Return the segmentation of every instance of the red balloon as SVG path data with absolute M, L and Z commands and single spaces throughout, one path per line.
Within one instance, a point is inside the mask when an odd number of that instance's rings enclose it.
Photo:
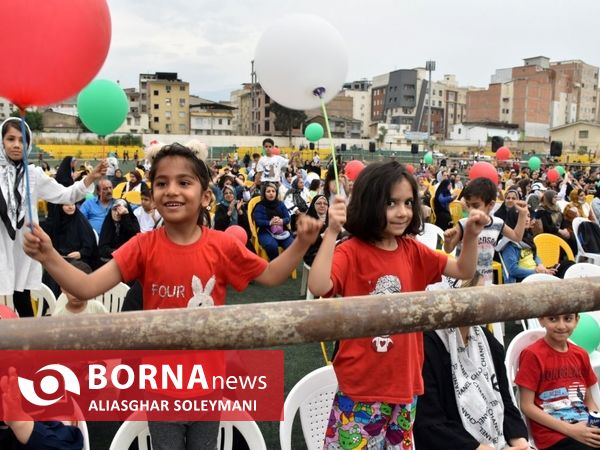
M 560 173 L 554 168 L 547 170 L 547 178 L 550 182 L 554 182 L 558 181 L 560 177 Z
M 496 159 L 500 161 L 506 160 L 510 158 L 511 157 L 511 153 L 509 148 L 505 146 L 503 146 L 498 149 L 496 153 Z
M 226 232 L 234 237 L 239 240 L 240 240 L 243 245 L 246 245 L 248 239 L 246 231 L 241 226 L 237 225 L 230 225 L 226 230 Z
M 7 1 L 0 2 L 0 17 L 4 17 L 0 39 L 0 46 L 4 51 L 5 62 L 3 72 L 0 78 L 0 97 L 5 97 L 15 104 L 23 108 L 33 105 L 46 105 L 58 102 L 76 94 L 90 82 L 102 67 L 107 55 L 111 38 L 111 18 L 106 0 L 45 0 L 43 1 L 28 1 L 16 3 Z
M 473 165 L 469 171 L 469 179 L 472 180 L 478 178 L 485 178 L 490 179 L 493 183 L 497 185 L 499 180 L 497 169 L 491 164 L 487 162 L 478 162 Z
M 365 164 L 358 160 L 352 160 L 345 165 L 345 173 L 350 181 L 355 181 L 361 171 L 365 168 Z
M 281 150 L 277 147 L 273 147 L 271 151 L 272 155 L 279 155 L 281 154 Z
M 415 170 L 415 167 L 411 164 L 410 163 L 405 165 L 406 170 L 411 174 L 414 174 Z

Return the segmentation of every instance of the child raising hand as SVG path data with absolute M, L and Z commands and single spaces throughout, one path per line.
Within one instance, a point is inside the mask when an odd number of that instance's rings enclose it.
M 442 274 L 461 279 L 468 279 L 474 276 L 477 257 L 477 237 L 488 218 L 482 211 L 473 211 L 465 225 L 463 239 L 463 250 L 458 259 L 454 260 L 419 243 L 414 237 L 421 229 L 423 224 L 416 180 L 401 164 L 393 161 L 386 163 L 374 163 L 367 166 L 355 181 L 347 211 L 343 199 L 337 197 L 329 209 L 329 224 L 309 275 L 309 289 L 317 296 L 342 296 L 381 295 L 424 290 L 426 286 L 440 280 Z M 412 425 L 415 415 L 416 397 L 424 392 L 421 374 L 423 355 L 422 332 L 342 340 L 333 363 L 339 384 L 339 389 L 335 396 L 325 440 L 325 449 L 339 448 L 339 443 L 351 437 L 364 446 L 370 448 L 385 448 L 402 444 L 404 449 L 412 449 Z M 335 240 L 343 225 L 353 237 L 336 247 Z

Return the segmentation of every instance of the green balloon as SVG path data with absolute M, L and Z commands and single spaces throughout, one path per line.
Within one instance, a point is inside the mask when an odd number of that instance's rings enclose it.
M 433 164 L 433 156 L 432 152 L 428 152 L 424 155 L 423 160 L 423 162 L 428 165 Z
M 306 139 L 311 142 L 315 142 L 322 138 L 324 134 L 324 130 L 321 124 L 315 122 L 308 125 L 305 130 L 304 134 Z
M 83 123 L 88 129 L 101 136 L 105 136 L 112 133 L 122 125 L 126 117 L 129 108 L 127 98 L 122 88 L 114 81 L 98 79 L 93 81 L 79 93 L 77 100 L 77 106 L 79 115 Z
M 540 158 L 536 156 L 531 156 L 528 161 L 528 165 L 531 170 L 535 171 L 539 170 L 541 166 L 541 162 Z
M 563 166 L 562 166 L 559 165 L 554 168 L 557 170 L 561 177 L 565 177 L 564 176 L 566 172 Z
M 589 353 L 595 350 L 600 344 L 600 326 L 596 320 L 589 314 L 582 313 L 580 315 L 578 324 L 570 338 L 573 342 L 583 348 Z

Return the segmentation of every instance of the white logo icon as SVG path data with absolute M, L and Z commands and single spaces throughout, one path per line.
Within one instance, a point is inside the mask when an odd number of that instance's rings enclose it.
M 18 377 L 18 383 L 21 393 L 29 403 L 39 406 L 48 406 L 58 402 L 63 398 L 62 393 L 58 398 L 50 400 L 46 400 L 39 397 L 35 390 L 33 381 L 22 377 Z M 80 395 L 80 386 L 76 376 L 70 369 L 60 364 L 51 364 L 43 367 L 35 373 L 39 373 L 45 370 L 52 370 L 60 373 L 64 381 L 64 390 Z M 47 395 L 51 395 L 56 393 L 60 385 L 59 380 L 53 375 L 47 375 L 40 380 L 40 388 L 43 393 Z

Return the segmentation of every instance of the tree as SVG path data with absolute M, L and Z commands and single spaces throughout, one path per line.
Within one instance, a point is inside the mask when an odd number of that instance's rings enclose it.
M 388 131 L 386 127 L 384 126 L 380 126 L 378 131 L 379 131 L 378 137 L 377 138 L 377 142 L 381 145 L 383 144 Z
M 33 131 L 43 131 L 42 113 L 36 111 L 26 111 L 25 120 L 29 127 Z M 12 117 L 20 117 L 20 111 L 14 111 L 9 115 Z
M 279 131 L 286 132 L 291 143 L 293 129 L 302 127 L 307 118 L 306 114 L 302 111 L 294 110 L 285 107 L 273 101 L 270 107 L 270 111 L 275 114 L 275 123 L 274 121 L 275 130 Z

